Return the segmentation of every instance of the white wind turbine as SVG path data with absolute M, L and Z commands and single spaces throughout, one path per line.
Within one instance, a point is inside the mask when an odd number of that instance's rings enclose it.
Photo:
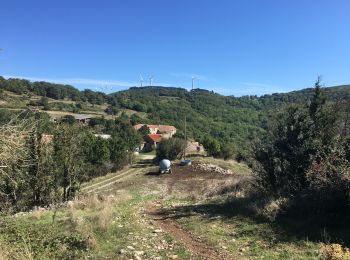
M 196 79 L 197 81 L 197 77 L 193 76 L 191 77 L 192 81 L 192 90 L 194 90 L 194 83 Z
M 152 74 L 149 78 L 150 87 L 151 85 L 152 87 L 153 79 L 154 81 L 154 77 Z
M 140 74 L 140 87 L 143 87 L 143 84 L 144 80 L 142 74 Z

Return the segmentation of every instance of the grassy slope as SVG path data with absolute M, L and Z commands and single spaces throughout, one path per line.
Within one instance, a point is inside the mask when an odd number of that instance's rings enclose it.
M 0 255 L 10 254 L 10 259 L 35 259 L 68 259 L 89 257 L 95 259 L 129 259 L 138 255 L 143 259 L 168 259 L 176 255 L 180 259 L 191 259 L 191 254 L 180 241 L 176 241 L 171 235 L 164 232 L 157 233 L 155 223 L 144 214 L 144 209 L 153 201 L 159 201 L 167 219 L 174 221 L 201 241 L 218 250 L 223 250 L 238 259 L 318 259 L 320 243 L 295 236 L 284 231 L 282 227 L 247 214 L 226 200 L 228 194 L 222 194 L 216 189 L 229 186 L 250 173 L 243 165 L 238 165 L 234 162 L 221 162 L 206 158 L 205 163 L 218 163 L 235 171 L 235 175 L 226 177 L 210 174 L 189 176 L 185 170 L 177 175 L 167 175 L 157 176 L 152 174 L 158 169 L 140 163 L 133 168 L 122 170 L 133 175 L 129 178 L 124 178 L 113 184 L 97 191 L 98 194 L 81 195 L 79 199 L 71 203 L 65 208 L 61 208 L 56 212 L 52 210 L 38 211 L 21 216 L 14 217 L 8 216 L 0 220 Z M 105 184 L 108 178 L 115 178 L 119 173 L 115 173 L 95 180 L 85 186 Z
M 0 109 L 7 109 L 16 111 L 20 111 L 27 108 L 28 104 L 32 101 L 37 101 L 41 99 L 41 97 L 36 95 L 25 95 L 27 94 L 19 95 L 8 91 L 4 91 L 4 98 L 0 100 Z M 92 105 L 86 102 L 87 108 L 83 110 L 78 113 L 74 113 L 66 111 L 58 111 L 54 110 L 44 111 L 45 112 L 56 118 L 60 118 L 66 115 L 84 114 L 88 115 L 92 117 L 99 117 L 103 116 L 107 119 L 112 119 L 115 117 L 107 114 L 103 111 L 107 108 L 108 104 L 96 105 Z M 139 115 L 142 118 L 146 118 L 148 114 L 128 109 L 120 109 L 119 116 L 123 111 L 129 116 L 135 113 Z M 49 98 L 48 100 L 49 104 L 57 103 L 68 104 L 76 104 L 77 102 L 70 100 L 55 100 Z

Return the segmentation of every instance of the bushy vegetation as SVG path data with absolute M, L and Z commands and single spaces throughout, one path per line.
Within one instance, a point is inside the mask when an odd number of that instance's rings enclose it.
M 173 160 L 181 158 L 183 155 L 184 150 L 186 146 L 186 144 L 185 140 L 177 138 L 173 138 L 166 140 L 162 140 L 157 146 L 156 154 L 157 156 L 157 160 L 166 159 Z
M 262 143 L 255 156 L 258 163 L 256 169 L 263 187 L 278 198 L 289 198 L 296 207 L 303 205 L 303 210 L 313 214 L 321 214 L 330 213 L 344 216 L 349 209 L 350 179 L 348 119 L 349 103 L 330 104 L 327 100 L 318 80 L 315 85 L 314 94 L 309 105 L 303 106 L 290 106 L 283 112 L 277 115 L 270 127 L 269 136 Z
M 23 95 L 36 95 L 57 100 L 73 100 L 76 104 L 57 102 L 46 102 L 45 98 L 33 102 L 45 109 L 73 112 L 79 112 L 87 108 L 87 104 L 94 105 L 107 104 L 107 108 L 103 108 L 108 115 L 116 115 L 123 109 L 130 109 L 146 115 L 142 117 L 136 114 L 130 117 L 132 124 L 143 123 L 154 124 L 154 123 L 175 125 L 178 129 L 179 135 L 184 132 L 184 118 L 187 117 L 187 133 L 189 137 L 201 141 L 209 136 L 215 139 L 220 145 L 220 151 L 212 151 L 219 157 L 236 157 L 241 160 L 249 160 L 251 156 L 250 146 L 266 134 L 269 117 L 289 104 L 304 104 L 310 102 L 314 91 L 310 88 L 283 94 L 264 95 L 260 97 L 252 96 L 235 97 L 231 96 L 226 97 L 207 90 L 197 89 L 190 91 L 181 88 L 159 87 L 135 87 L 107 95 L 103 93 L 89 90 L 79 91 L 71 86 L 44 82 L 31 82 L 27 80 L 15 79 L 5 79 L 0 76 L 0 89 Z M 350 93 L 348 86 L 331 87 L 323 90 L 331 102 L 339 102 L 349 99 Z
M 1 149 L 0 156 L 0 211 L 10 212 L 30 209 L 36 206 L 46 206 L 50 204 L 62 202 L 72 199 L 79 189 L 81 183 L 95 177 L 103 175 L 114 169 L 118 169 L 131 162 L 134 149 L 139 144 L 141 137 L 133 128 L 129 122 L 121 119 L 111 120 L 102 120 L 103 126 L 96 124 L 94 128 L 90 127 L 84 127 L 74 121 L 63 120 L 60 124 L 52 123 L 46 113 L 23 112 L 12 118 L 4 113 L 0 136 L 0 145 Z M 112 138 L 106 139 L 94 135 L 95 128 L 99 130 L 110 134 Z

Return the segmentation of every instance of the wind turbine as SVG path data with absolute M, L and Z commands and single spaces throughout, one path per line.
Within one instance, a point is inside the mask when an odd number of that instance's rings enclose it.
M 142 74 L 140 74 L 140 87 L 143 87 L 143 84 L 144 80 L 142 76 Z
M 194 90 L 194 83 L 196 79 L 197 81 L 197 78 L 193 76 L 191 77 L 192 81 L 192 90 Z
M 153 75 L 149 77 L 150 86 L 152 86 L 153 81 L 154 77 Z

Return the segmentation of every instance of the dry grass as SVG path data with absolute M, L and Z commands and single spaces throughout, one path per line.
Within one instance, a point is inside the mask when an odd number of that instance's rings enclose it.
M 320 252 L 321 250 L 321 258 L 325 260 L 349 260 L 350 258 L 350 249 L 348 248 L 343 247 L 339 244 L 322 244 L 321 247 Z

